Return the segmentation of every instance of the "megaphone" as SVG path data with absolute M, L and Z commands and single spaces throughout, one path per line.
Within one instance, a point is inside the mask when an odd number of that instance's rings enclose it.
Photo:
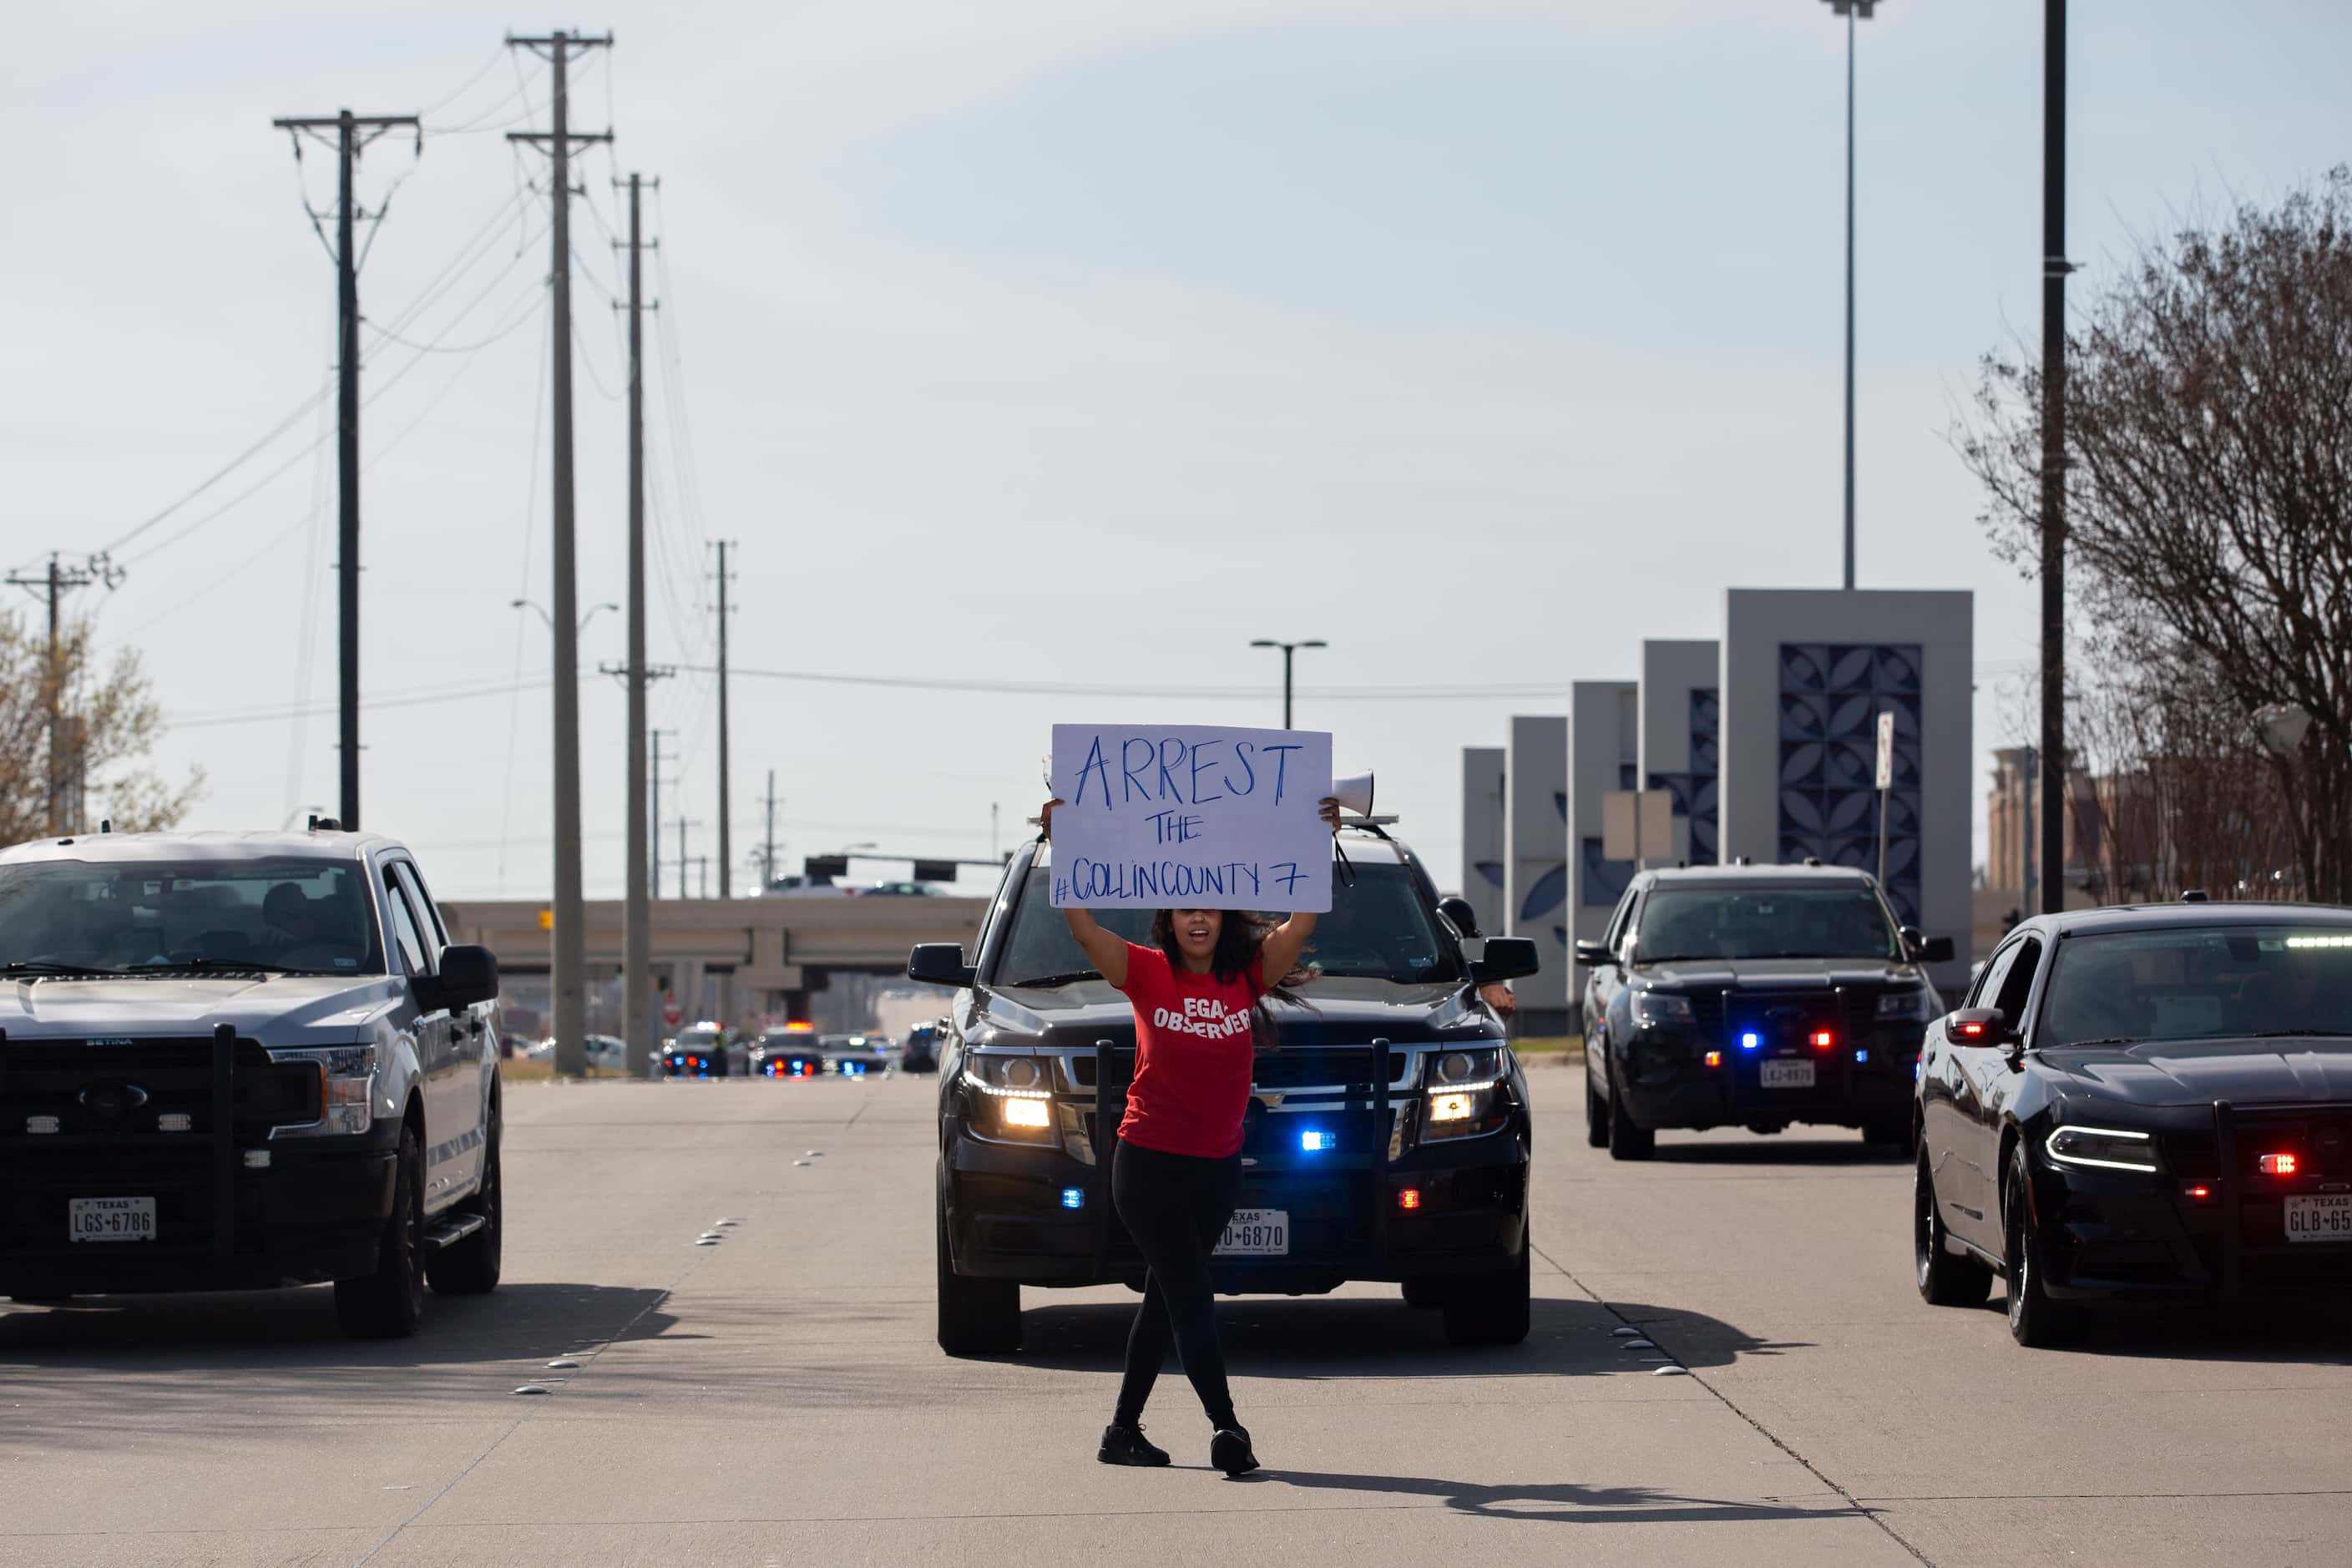
M 1342 809 L 1367 817 L 1372 815 L 1374 794 L 1374 773 L 1368 772 L 1362 774 L 1335 779 L 1331 795 Z

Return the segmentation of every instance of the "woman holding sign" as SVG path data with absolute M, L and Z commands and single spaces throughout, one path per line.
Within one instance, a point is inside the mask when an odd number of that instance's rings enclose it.
M 1209 1260 L 1239 1196 L 1244 1119 L 1249 1100 L 1255 1042 L 1267 994 L 1287 997 L 1286 983 L 1317 923 L 1317 914 L 1298 911 L 1275 925 L 1236 910 L 1160 910 L 1152 919 L 1150 946 L 1127 942 L 1080 907 L 1063 909 L 1072 935 L 1106 980 L 1129 996 L 1135 1016 L 1138 1057 L 1111 1165 L 1113 1205 L 1149 1267 L 1144 1296 L 1129 1335 L 1118 1404 L 1097 1454 L 1104 1464 L 1165 1466 L 1171 1457 L 1143 1437 L 1139 1418 L 1172 1338 L 1181 1363 L 1214 1428 L 1210 1463 L 1234 1476 L 1257 1468 L 1249 1436 L 1234 1414 L 1215 1322 Z M 1339 805 L 1327 797 L 1319 816 L 1337 832 Z M 1041 837 L 1049 837 L 1055 800 L 1041 812 Z

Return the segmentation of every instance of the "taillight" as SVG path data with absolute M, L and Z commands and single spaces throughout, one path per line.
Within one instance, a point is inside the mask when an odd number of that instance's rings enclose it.
M 2291 1176 L 2297 1173 L 2297 1156 L 2291 1152 L 2260 1154 L 2257 1166 L 2263 1174 L 2276 1176 Z
M 1397 1194 L 1399 1208 L 1410 1211 L 1418 1209 L 1422 1204 L 1422 1194 L 1418 1189 L 1411 1188 L 1400 1189 Z
M 1704 1058 L 1705 1066 L 1709 1068 L 1717 1068 L 1720 1067 L 1722 1062 L 1722 1053 L 1718 1050 L 1710 1050 L 1706 1053 Z
M 1817 1048 L 1827 1049 L 1834 1046 L 1834 1036 L 1830 1030 L 1820 1030 L 1812 1033 L 1810 1043 Z

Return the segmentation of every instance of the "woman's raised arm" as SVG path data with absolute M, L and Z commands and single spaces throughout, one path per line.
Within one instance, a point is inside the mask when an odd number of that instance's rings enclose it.
M 1128 944 L 1124 940 L 1103 927 L 1087 910 L 1066 906 L 1062 911 L 1073 937 L 1105 979 L 1116 988 L 1123 988 L 1128 977 Z M 1062 802 L 1056 799 L 1047 801 L 1040 812 L 1040 837 L 1049 841 L 1052 810 Z

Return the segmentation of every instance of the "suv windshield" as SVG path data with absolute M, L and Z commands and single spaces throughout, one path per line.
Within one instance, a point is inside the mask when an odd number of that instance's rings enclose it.
M 1897 960 L 1903 956 L 1898 931 L 1873 889 L 1857 883 L 1843 886 L 1818 886 L 1660 888 L 1649 893 L 1639 917 L 1637 959 L 1644 964 L 1679 960 L 1802 959 L 1837 958 Z
M 2255 1036 L 2352 1036 L 2352 930 L 2300 928 L 2284 925 L 2179 926 L 2159 931 L 2083 934 L 2061 942 L 2036 1043 L 2059 1047 L 2093 1041 L 2176 1040 Z
M 282 857 L 190 862 L 47 861 L 0 867 L 0 964 L 116 971 L 152 968 L 266 968 L 346 974 L 384 973 L 376 924 L 359 863 Z
M 690 1028 L 682 1032 L 676 1039 L 676 1048 L 686 1050 L 704 1049 L 719 1043 L 719 1032 L 706 1028 Z
M 1301 961 L 1323 976 L 1376 978 L 1407 984 L 1459 979 L 1460 966 L 1443 942 L 1408 866 L 1393 863 L 1355 864 L 1352 885 L 1335 876 L 1332 910 L 1321 917 Z M 1055 984 L 1097 977 L 1095 969 L 1070 934 L 1061 911 L 1051 906 L 1048 868 L 1034 867 L 1028 873 L 990 983 L 997 985 Z M 1106 909 L 1096 912 L 1103 926 L 1131 942 L 1145 943 L 1153 911 L 1137 909 Z

